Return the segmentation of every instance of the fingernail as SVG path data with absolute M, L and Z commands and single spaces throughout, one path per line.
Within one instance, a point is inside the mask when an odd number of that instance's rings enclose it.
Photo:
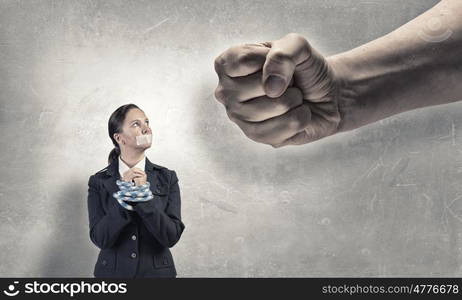
M 270 97 L 277 97 L 281 95 L 284 89 L 286 84 L 285 80 L 281 77 L 276 75 L 270 75 L 267 79 L 264 86 L 267 94 Z

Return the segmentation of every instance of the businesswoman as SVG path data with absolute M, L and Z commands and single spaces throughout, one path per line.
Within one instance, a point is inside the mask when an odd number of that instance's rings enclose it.
M 176 172 L 165 167 L 154 164 L 145 155 L 145 150 L 151 146 L 151 130 L 148 119 L 142 110 L 132 103 L 120 107 L 111 114 L 108 124 L 108 131 L 114 147 L 109 155 L 107 167 L 90 176 L 88 184 L 88 206 L 90 239 L 100 250 L 93 272 L 94 277 L 176 277 L 177 273 L 170 250 L 179 240 L 185 227 L 181 220 L 181 206 L 180 191 Z M 129 197 L 124 193 L 134 191 L 137 195 Z

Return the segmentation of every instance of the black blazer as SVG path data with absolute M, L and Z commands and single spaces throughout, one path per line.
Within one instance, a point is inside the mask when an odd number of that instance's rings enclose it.
M 118 159 L 102 170 L 90 176 L 88 183 L 88 196 L 89 232 L 91 240 L 100 250 L 94 269 L 93 276 L 98 277 L 176 277 L 176 271 L 170 248 L 178 242 L 185 227 L 181 220 L 181 198 L 176 172 L 150 162 L 146 156 L 146 163 L 145 170 L 154 198 L 146 202 L 139 203 L 134 206 L 135 211 L 129 211 L 122 207 L 112 195 L 119 190 L 115 180 L 120 179 Z

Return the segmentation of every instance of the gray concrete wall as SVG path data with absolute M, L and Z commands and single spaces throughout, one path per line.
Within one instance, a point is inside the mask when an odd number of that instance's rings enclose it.
M 382 35 L 405 23 L 434 5 L 438 0 L 399 0 L 212 1 L 24 1 L 2 0 L 0 4 L 0 135 L 2 142 L 0 161 L 2 168 L 0 184 L 0 276 L 91 276 L 98 251 L 89 239 L 86 201 L 88 177 L 105 166 L 112 145 L 107 133 L 107 119 L 118 106 L 131 102 L 138 104 L 151 120 L 154 140 L 146 155 L 153 161 L 177 171 L 181 184 L 183 220 L 187 227 L 182 238 L 173 250 L 179 277 L 255 276 L 462 276 L 462 189 L 460 183 L 462 175 L 462 105 L 457 103 L 404 113 L 355 131 L 334 136 L 308 145 L 275 149 L 249 140 L 227 117 L 223 107 L 212 97 L 217 80 L 213 67 L 214 58 L 231 45 L 277 39 L 289 32 L 300 32 L 322 53 L 329 55 L 352 48 Z

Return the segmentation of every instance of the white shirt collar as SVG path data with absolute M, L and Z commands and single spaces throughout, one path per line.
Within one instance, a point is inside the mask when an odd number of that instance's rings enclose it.
M 122 178 L 124 173 L 131 168 L 124 163 L 126 162 L 123 162 L 119 155 L 118 159 L 119 161 L 119 170 L 120 178 Z M 146 160 L 146 156 L 145 156 L 133 167 L 136 167 L 144 171 L 145 171 Z

